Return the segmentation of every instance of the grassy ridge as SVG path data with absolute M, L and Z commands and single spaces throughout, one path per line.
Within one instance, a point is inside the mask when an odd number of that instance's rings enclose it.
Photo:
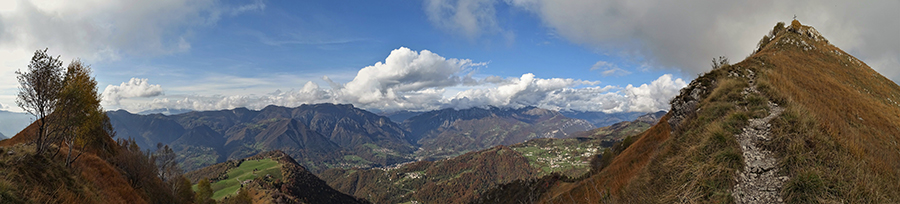
M 281 164 L 269 158 L 264 159 L 254 160 L 245 160 L 237 167 L 228 169 L 226 174 L 228 179 L 217 181 L 211 184 L 211 186 L 214 192 L 213 199 L 219 200 L 229 195 L 235 194 L 242 186 L 240 181 L 252 180 L 259 177 L 269 175 L 279 180 L 282 176 Z M 197 188 L 196 183 L 193 187 L 196 192 Z
M 769 97 L 786 103 L 786 112 L 773 121 L 774 139 L 765 145 L 780 157 L 780 166 L 791 179 L 786 183 L 783 194 L 787 202 L 900 203 L 900 148 L 900 105 L 896 101 L 900 100 L 900 86 L 874 71 L 861 61 L 832 45 L 810 40 L 799 33 L 786 32 L 775 37 L 758 56 L 759 61 L 766 63 L 767 70 L 759 82 L 766 85 L 763 90 Z
M 779 169 L 776 175 L 790 178 L 778 192 L 787 203 L 900 203 L 900 132 L 900 86 L 882 76 L 857 59 L 830 44 L 810 27 L 795 22 L 790 28 L 776 27 L 771 38 L 767 36 L 760 44 L 761 48 L 742 62 L 715 69 L 699 77 L 676 100 L 700 92 L 697 107 L 685 106 L 689 113 L 677 116 L 685 119 L 671 130 L 666 121 L 676 117 L 671 113 L 614 158 L 600 173 L 584 180 L 573 182 L 558 182 L 540 196 L 548 203 L 599 202 L 630 203 L 731 203 L 735 172 L 742 169 L 743 163 L 740 149 L 732 135 L 740 132 L 750 118 L 758 118 L 767 114 L 766 102 L 771 101 L 786 109 L 783 113 L 771 121 L 771 140 L 760 142 L 756 145 L 773 152 Z M 750 81 L 754 79 L 759 94 L 745 91 Z M 494 193 L 500 197 L 508 196 L 502 193 Z

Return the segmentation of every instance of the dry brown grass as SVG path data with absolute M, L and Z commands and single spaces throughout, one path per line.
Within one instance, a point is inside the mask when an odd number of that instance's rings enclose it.
M 23 202 L 44 203 L 146 203 L 146 196 L 140 191 L 133 189 L 123 177 L 120 171 L 95 153 L 99 153 L 107 157 L 116 152 L 108 150 L 114 142 L 108 137 L 104 137 L 103 150 L 89 149 L 72 163 L 72 167 L 64 167 L 64 161 L 69 147 L 52 145 L 50 151 L 42 155 L 35 155 L 34 145 L 29 144 L 36 132 L 37 126 L 33 123 L 12 138 L 0 142 L 3 154 L 11 150 L 15 153 L 11 155 L 4 154 L 0 155 L 0 196 L 5 194 L 3 202 L 10 201 L 7 196 L 11 196 Z M 73 155 L 78 155 L 79 150 L 73 150 Z
M 767 146 L 780 156 L 783 172 L 791 177 L 783 192 L 787 201 L 806 202 L 895 203 L 900 201 L 900 122 L 900 106 L 892 102 L 900 100 L 900 86 L 882 76 L 857 59 L 830 45 L 818 43 L 815 50 L 803 50 L 797 46 L 781 44 L 773 45 L 754 57 L 767 64 L 767 70 L 759 81 L 767 86 L 768 94 L 785 102 L 787 109 L 782 116 L 774 121 L 775 139 Z M 794 32 L 777 36 L 773 41 L 792 39 L 804 39 Z
M 762 96 L 754 94 L 745 97 L 741 92 L 749 85 L 746 79 L 727 76 L 729 71 L 747 74 L 736 66 L 724 66 L 696 79 L 711 90 L 700 102 L 700 111 L 690 116 L 673 132 L 667 122 L 671 115 L 667 115 L 656 125 L 642 134 L 638 135 L 639 139 L 614 158 L 612 162 L 598 174 L 583 181 L 569 184 L 563 183 L 553 189 L 545 197 L 547 203 L 585 203 L 608 202 L 641 203 L 702 202 L 727 202 L 731 200 L 730 189 L 734 184 L 733 175 L 743 164 L 739 146 L 732 135 L 739 133 L 750 117 L 767 111 Z
M 614 159 L 612 163 L 598 174 L 581 181 L 574 183 L 561 183 L 553 188 L 545 196 L 546 202 L 553 203 L 598 202 L 607 199 L 610 192 L 618 192 L 643 169 L 656 153 L 659 145 L 670 137 L 670 130 L 667 122 L 670 115 L 665 115 L 657 124 L 640 135 L 634 136 L 640 138 L 636 141 Z
M 80 179 L 84 181 L 93 192 L 97 192 L 101 203 L 126 203 L 133 204 L 146 203 L 141 194 L 130 186 L 126 180 L 116 168 L 104 160 L 92 154 L 85 154 L 73 163 L 74 171 L 80 174 Z

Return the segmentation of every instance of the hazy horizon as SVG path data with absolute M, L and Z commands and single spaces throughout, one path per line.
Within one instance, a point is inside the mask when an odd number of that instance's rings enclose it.
M 392 111 L 407 110 L 416 111 L 487 106 L 509 107 L 530 106 L 558 110 L 619 112 L 668 110 L 668 100 L 697 75 L 710 70 L 709 59 L 722 55 L 736 63 L 750 54 L 759 40 L 778 22 L 789 22 L 795 14 L 802 23 L 816 28 L 832 43 L 868 63 L 875 70 L 896 82 L 900 77 L 900 50 L 898 1 L 871 2 L 815 1 L 791 2 L 761 1 L 743 2 L 710 2 L 698 1 L 665 3 L 638 1 L 619 2 L 516 0 L 449 0 L 357 2 L 352 4 L 331 2 L 209 1 L 124 3 L 116 1 L 71 2 L 67 1 L 13 1 L 0 4 L 0 110 L 22 112 L 15 104 L 18 83 L 13 72 L 25 69 L 34 50 L 48 48 L 51 55 L 60 55 L 65 64 L 77 58 L 92 66 L 107 110 L 125 109 L 131 112 L 159 109 L 221 110 L 242 107 L 257 109 L 270 105 L 291 106 L 320 103 L 344 103 L 368 110 Z

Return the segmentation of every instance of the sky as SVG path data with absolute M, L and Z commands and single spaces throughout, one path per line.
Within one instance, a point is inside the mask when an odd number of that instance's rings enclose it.
M 404 110 L 423 111 L 447 108 L 536 106 L 556 110 L 619 112 L 668 110 L 668 101 L 695 77 L 711 69 L 710 59 L 724 55 L 736 63 L 749 55 L 763 36 L 778 22 L 789 22 L 795 16 L 804 24 L 813 26 L 833 44 L 859 58 L 881 74 L 897 83 L 900 73 L 900 1 L 685 1 L 501 0 L 268 1 L 168 0 L 142 1 L 96 0 L 76 1 L 40 1 L 0 0 L 0 110 L 22 112 L 15 102 L 18 85 L 15 70 L 25 70 L 35 50 L 44 49 L 68 63 L 77 58 L 92 67 L 106 110 L 124 109 L 133 112 L 157 109 L 217 110 L 244 107 L 258 110 L 268 105 L 293 106 L 314 103 L 344 103 L 375 112 Z

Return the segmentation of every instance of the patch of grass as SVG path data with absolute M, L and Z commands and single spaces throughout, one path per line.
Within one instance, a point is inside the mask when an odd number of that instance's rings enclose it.
M 744 88 L 748 87 L 748 83 L 745 80 L 737 78 L 726 78 L 717 80 L 717 84 L 716 87 L 706 99 L 713 102 L 717 101 L 732 102 L 737 102 L 743 100 L 743 95 L 741 92 Z
M 276 178 L 281 178 L 282 175 L 281 170 L 281 166 L 278 162 L 268 158 L 264 159 L 256 160 L 244 160 L 238 167 L 227 170 L 228 179 L 223 180 L 210 184 L 214 192 L 213 199 L 219 200 L 228 195 L 232 195 L 240 189 L 241 185 L 240 181 L 250 180 L 267 175 L 270 175 Z
M 740 111 L 739 112 L 735 112 L 729 115 L 725 120 L 724 125 L 724 129 L 728 131 L 729 133 L 734 134 L 738 134 L 742 132 L 742 128 L 746 126 L 747 125 L 750 118 L 748 114 L 746 112 Z
M 742 168 L 744 163 L 743 158 L 741 152 L 737 151 L 733 148 L 727 148 L 720 151 L 715 154 L 714 157 L 717 164 L 733 169 L 738 169 Z
M 734 104 L 726 102 L 711 102 L 702 109 L 698 114 L 697 120 L 701 123 L 708 123 L 719 118 L 721 116 L 726 114 L 731 111 L 735 108 Z
M 821 195 L 825 193 L 825 187 L 824 180 L 815 172 L 803 172 L 789 180 L 784 186 L 784 197 L 788 203 L 813 203 L 817 202 L 817 197 L 823 196 Z

